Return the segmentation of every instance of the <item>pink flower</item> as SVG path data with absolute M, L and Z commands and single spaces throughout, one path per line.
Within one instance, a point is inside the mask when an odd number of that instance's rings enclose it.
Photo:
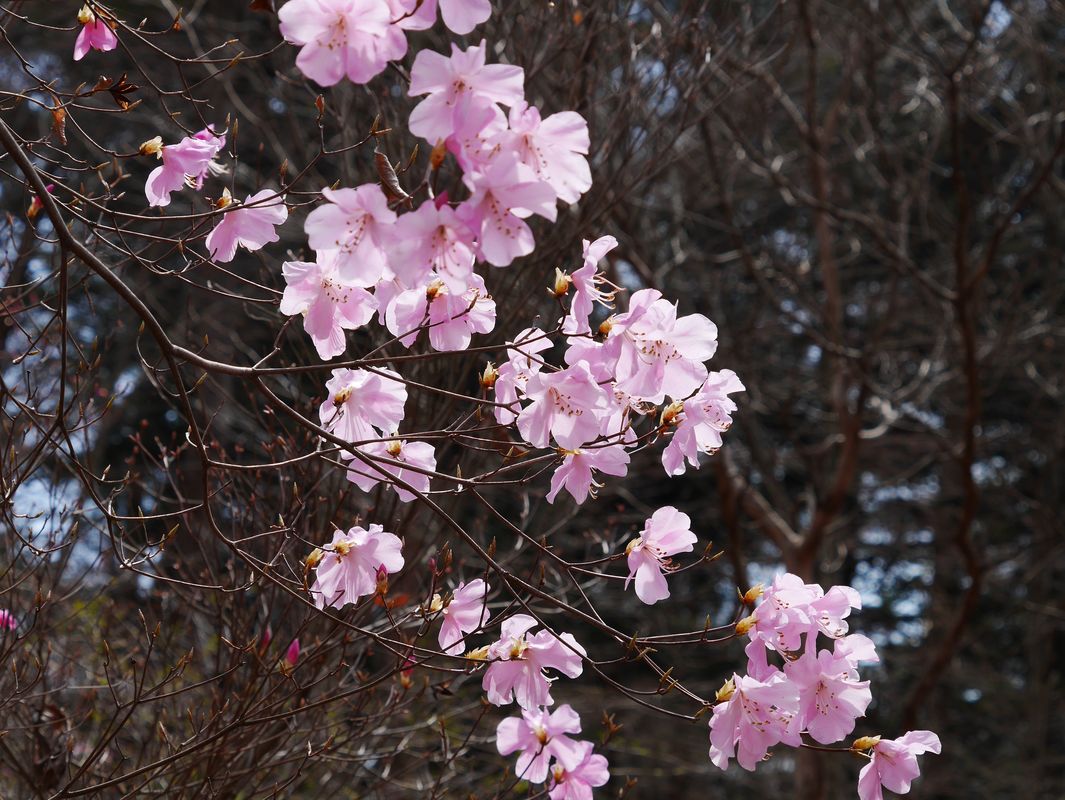
M 519 333 L 508 349 L 508 360 L 499 367 L 494 388 L 496 403 L 516 405 L 520 392 L 523 396 L 529 379 L 541 370 L 542 364 L 536 354 L 552 347 L 551 340 L 539 328 L 527 328 Z M 511 409 L 496 405 L 494 412 L 497 421 L 503 425 L 512 424 L 518 417 Z
M 219 174 L 225 171 L 224 167 L 214 160 L 225 144 L 225 136 L 214 135 L 213 127 L 209 127 L 189 137 L 185 137 L 177 144 L 159 147 L 160 138 L 147 143 L 143 147 L 152 147 L 141 152 L 156 152 L 164 163 L 149 174 L 144 189 L 150 206 L 162 207 L 170 204 L 170 194 L 186 185 L 200 189 L 207 174 Z
M 722 434 L 730 428 L 732 423 L 731 413 L 737 409 L 736 403 L 727 396 L 731 393 L 746 389 L 732 370 L 723 370 L 719 372 L 712 372 L 696 394 L 683 402 L 682 412 L 678 418 L 672 437 L 663 452 L 662 461 L 667 474 L 675 476 L 686 472 L 686 461 L 698 470 L 700 453 L 713 454 L 722 446 Z
M 322 189 L 322 196 L 330 202 L 313 210 L 304 224 L 310 247 L 316 250 L 338 249 L 339 277 L 356 286 L 369 287 L 386 277 L 390 277 L 385 249 L 396 214 L 388 206 L 387 199 L 378 184 L 365 184 L 353 189 Z
M 18 622 L 12 613 L 5 609 L 0 609 L 0 630 L 4 629 L 13 630 L 18 627 Z
M 921 774 L 916 757 L 927 752 L 939 754 L 941 750 L 941 742 L 935 733 L 924 730 L 908 732 L 896 740 L 881 740 L 872 747 L 871 763 L 862 768 L 859 776 L 858 793 L 860 800 L 883 800 L 882 786 L 899 794 L 909 793 L 911 782 Z
M 114 50 L 118 45 L 118 39 L 107 23 L 96 16 L 86 4 L 78 13 L 78 20 L 82 27 L 76 39 L 73 56 L 74 61 L 79 61 L 92 49 L 104 52 Z
M 321 557 L 315 569 L 317 578 L 311 588 L 315 604 L 321 609 L 330 606 L 341 608 L 377 591 L 379 572 L 385 575 L 399 571 L 404 565 L 401 540 L 378 524 L 371 524 L 368 530 L 355 526 L 346 532 L 336 531 L 330 544 L 323 546 Z
M 857 672 L 847 655 L 821 650 L 815 655 L 810 648 L 801 658 L 785 663 L 784 671 L 788 678 L 798 689 L 799 701 L 795 722 L 796 730 L 804 730 L 817 742 L 828 744 L 839 741 L 853 731 L 856 719 L 863 716 L 872 698 L 868 681 L 859 681 Z
M 483 39 L 480 44 L 463 51 L 453 44 L 451 58 L 426 49 L 418 52 L 411 70 L 409 96 L 430 95 L 413 109 L 408 126 L 411 132 L 434 143 L 450 136 L 475 102 L 480 101 L 498 102 L 510 106 L 522 100 L 524 93 L 524 73 L 521 67 L 500 64 L 486 65 L 486 45 Z
M 581 732 L 580 716 L 568 705 L 562 705 L 550 714 L 547 709 L 523 710 L 520 717 L 512 717 L 502 720 L 497 727 L 496 736 L 497 749 L 502 756 L 522 751 L 515 764 L 515 777 L 535 784 L 542 783 L 548 778 L 550 758 L 555 758 L 563 769 L 576 770 L 580 766 L 585 754 L 582 742 L 575 741 L 566 735 Z
M 661 402 L 665 394 L 677 399 L 685 398 L 698 389 L 707 378 L 707 368 L 701 363 L 712 357 L 717 347 L 717 327 L 703 315 L 693 314 L 678 318 L 675 306 L 662 298 L 658 290 L 646 289 L 635 292 L 631 298 L 628 312 L 614 318 L 610 333 L 611 338 L 620 337 L 621 345 L 616 372 L 618 388 L 630 395 L 655 403 Z
M 803 635 L 807 635 L 807 646 L 813 648 L 818 631 L 832 638 L 842 638 L 849 629 L 845 620 L 852 608 L 861 608 L 861 598 L 857 591 L 847 586 L 833 586 L 826 594 L 818 584 L 806 584 L 796 575 L 785 573 L 776 577 L 772 585 L 765 591 L 761 603 L 754 612 L 749 634 L 752 640 L 759 640 L 768 648 L 783 652 L 797 651 L 801 647 Z
M 469 289 L 454 295 L 440 279 L 434 280 L 425 288 L 416 288 L 401 292 L 389 303 L 386 314 L 386 326 L 405 347 L 410 347 L 417 338 L 419 328 L 424 324 L 428 326 L 428 335 L 431 346 L 438 351 L 451 351 L 464 350 L 469 346 L 473 333 L 488 333 L 495 327 L 496 305 L 487 292 L 483 279 L 472 272 L 468 279 Z
M 530 169 L 519 162 L 513 152 L 506 151 L 491 160 L 480 172 L 467 172 L 462 178 L 471 191 L 471 197 L 458 207 L 458 216 L 477 233 L 481 257 L 494 266 L 508 266 L 515 258 L 531 253 L 535 246 L 534 235 L 524 219 L 535 213 L 554 222 L 557 214 L 554 192 L 549 185 L 537 179 Z
M 389 475 L 408 484 L 422 494 L 428 493 L 430 485 L 430 476 L 418 470 L 436 471 L 435 449 L 426 442 L 392 439 L 388 441 L 379 441 L 358 447 L 359 451 L 372 458 L 372 466 L 354 458 L 348 466 L 347 479 L 367 492 L 383 480 L 395 491 L 400 501 L 408 502 L 416 498 L 413 493 L 388 479 Z M 398 462 L 394 464 L 378 460 L 383 458 Z M 342 453 L 342 458 L 349 458 L 350 454 Z M 401 465 L 408 465 L 417 469 L 412 469 Z
M 507 117 L 497 104 L 481 99 L 470 103 L 467 113 L 457 120 L 454 132 L 446 140 L 448 150 L 454 154 L 464 172 L 482 172 L 490 161 L 501 153 L 508 128 Z
M 646 604 L 652 604 L 670 596 L 664 573 L 675 569 L 670 556 L 684 552 L 691 552 L 697 537 L 690 531 L 691 521 L 687 515 L 671 506 L 666 506 L 657 510 L 646 522 L 640 535 L 629 543 L 626 550 L 629 573 L 625 583 L 626 589 L 635 576 L 635 590 L 639 599 Z
M 517 152 L 520 159 L 536 176 L 550 185 L 560 200 L 574 204 L 592 185 L 590 169 L 586 157 L 590 144 L 587 122 L 580 114 L 570 111 L 556 113 L 542 120 L 538 109 L 522 100 L 512 106 L 509 113 L 510 134 L 504 134 L 506 145 Z
M 306 76 L 323 86 L 333 86 L 345 75 L 354 83 L 366 83 L 386 68 L 388 61 L 402 58 L 407 49 L 407 41 L 400 27 L 392 24 L 392 10 L 389 3 L 378 0 L 291 0 L 278 11 L 281 33 L 288 42 L 302 46 L 295 63 Z
M 319 410 L 322 427 L 348 442 L 367 442 L 397 430 L 403 418 L 407 392 L 400 375 L 393 371 L 383 368 L 373 372 L 365 370 L 335 369 L 326 385 L 329 395 Z
M 314 262 L 285 262 L 281 268 L 287 285 L 280 304 L 281 313 L 291 316 L 302 313 L 304 320 L 304 327 L 322 359 L 327 360 L 343 353 L 346 348 L 344 331 L 357 329 L 369 322 L 377 308 L 377 300 L 365 289 L 346 283 L 339 278 L 336 251 L 319 251 Z
M 578 764 L 572 768 L 568 768 L 561 761 L 554 764 L 551 770 L 551 782 L 549 786 L 549 800 L 591 800 L 593 788 L 605 785 L 609 779 L 608 761 L 603 755 L 593 753 L 594 745 L 590 742 L 578 742 L 581 758 Z
M 470 33 L 475 27 L 488 19 L 491 14 L 490 0 L 390 0 L 402 8 L 406 14 L 411 15 L 406 19 L 402 19 L 397 23 L 405 29 L 420 30 L 430 28 L 436 20 L 438 1 L 441 15 L 446 27 L 456 34 L 463 35 Z
M 583 239 L 583 266 L 568 277 L 574 288 L 574 294 L 569 311 L 562 325 L 562 332 L 571 336 L 591 333 L 589 320 L 596 302 L 609 307 L 613 297 L 613 291 L 604 292 L 599 287 L 606 281 L 598 272 L 598 264 L 606 254 L 618 246 L 617 240 L 612 236 L 603 236 L 593 242 Z
M 714 707 L 710 727 L 710 757 L 712 762 L 722 770 L 726 769 L 731 758 L 735 757 L 744 769 L 751 770 L 764 758 L 770 747 L 781 742 L 794 747 L 801 745 L 801 738 L 792 724 L 798 708 L 799 698 L 797 687 L 782 673 L 778 672 L 766 681 L 760 681 L 748 676 L 735 675 L 717 694 L 721 701 Z
M 499 706 L 515 701 L 525 710 L 554 704 L 550 692 L 550 681 L 544 673 L 544 669 L 554 669 L 571 678 L 577 678 L 583 671 L 582 658 L 586 653 L 570 633 L 563 633 L 557 636 L 545 629 L 530 637 L 527 632 L 537 625 L 537 621 L 528 615 L 518 614 L 504 621 L 501 627 L 501 638 L 489 647 L 487 656 L 490 662 L 482 682 L 488 701 Z
M 608 446 L 576 449 L 564 451 L 563 463 L 555 470 L 551 480 L 550 490 L 546 498 L 552 504 L 563 487 L 568 491 L 578 504 L 583 503 L 589 495 L 595 496 L 595 488 L 602 486 L 594 480 L 593 470 L 616 476 L 625 476 L 630 458 L 621 443 Z
M 438 636 L 439 645 L 443 652 L 454 655 L 461 653 L 464 647 L 464 635 L 483 627 L 491 616 L 485 602 L 490 587 L 481 579 L 476 579 L 466 583 L 461 583 L 456 588 L 450 601 L 445 605 L 440 600 L 442 621 Z M 434 607 L 439 599 L 434 595 Z
M 275 228 L 286 221 L 288 212 L 283 199 L 272 190 L 266 189 L 247 197 L 242 204 L 231 205 L 224 214 L 221 220 L 206 238 L 206 246 L 212 259 L 218 262 L 227 262 L 233 260 L 238 244 L 249 251 L 257 251 L 266 244 L 280 240 Z
M 552 434 L 560 447 L 571 451 L 599 437 L 600 418 L 608 407 L 607 395 L 594 379 L 585 363 L 580 361 L 576 365 L 548 374 L 537 372 L 529 378 L 525 393 L 531 404 L 523 409 L 517 417 L 517 426 L 524 439 L 536 447 L 547 447 Z
M 474 264 L 474 233 L 457 216 L 454 210 L 445 203 L 439 206 L 433 202 L 424 202 L 416 211 L 400 216 L 394 226 L 395 257 L 391 259 L 394 273 L 408 287 L 424 285 L 434 272 L 447 286 L 449 291 L 461 295 L 468 287 Z

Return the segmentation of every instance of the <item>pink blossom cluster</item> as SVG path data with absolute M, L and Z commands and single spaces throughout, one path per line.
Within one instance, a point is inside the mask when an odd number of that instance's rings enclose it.
M 774 745 L 802 746 L 804 735 L 823 745 L 841 741 L 851 733 L 872 700 L 868 681 L 859 680 L 858 663 L 880 661 L 872 641 L 861 634 L 849 634 L 847 619 L 852 609 L 862 607 L 859 593 L 849 586 L 834 586 L 827 592 L 790 573 L 777 576 L 752 614 L 737 623 L 736 632 L 749 637 L 747 675 L 735 675 L 719 690 L 710 723 L 710 759 L 723 770 L 734 756 L 746 770 L 753 770 Z M 919 774 L 915 756 L 924 752 L 940 752 L 939 738 L 929 731 L 914 731 L 894 741 L 866 738 L 855 741 L 854 751 L 868 754 L 871 761 L 861 772 L 858 795 L 864 800 L 880 799 L 882 785 L 898 792 L 908 791 L 910 781 Z M 819 636 L 832 641 L 832 650 L 818 648 Z M 770 662 L 770 653 L 782 662 L 782 667 Z M 760 594 L 756 588 L 748 597 Z
M 312 211 L 304 223 L 309 245 L 316 253 L 314 262 L 290 262 L 283 267 L 287 286 L 282 313 L 304 315 L 304 327 L 322 358 L 327 360 L 345 352 L 345 332 L 365 325 L 375 316 L 405 347 L 413 346 L 424 329 L 431 348 L 441 351 L 466 350 L 473 336 L 494 330 L 497 308 L 474 264 L 480 260 L 501 268 L 532 252 L 536 243 L 526 219 L 534 213 L 554 221 L 557 201 L 574 202 L 592 185 L 587 159 L 589 143 L 586 120 L 573 112 L 561 112 L 544 118 L 524 100 L 524 73 L 520 67 L 487 63 L 485 42 L 464 50 L 454 47 L 450 57 L 426 50 L 418 53 L 411 71 L 411 96 L 427 95 L 411 113 L 410 130 L 434 143 L 446 143 L 462 170 L 464 200 L 451 201 L 446 192 L 400 215 L 377 183 L 321 191 L 327 203 Z
M 567 337 L 562 367 L 549 364 L 541 354 L 554 346 L 549 334 L 533 327 L 520 332 L 507 346 L 507 359 L 494 372 L 495 417 L 502 426 L 514 424 L 523 440 L 535 447 L 556 447 L 562 462 L 554 472 L 547 500 L 553 503 L 563 488 L 580 504 L 595 494 L 597 473 L 619 476 L 627 474 L 630 451 L 645 444 L 648 438 L 661 434 L 669 439 L 661 458 L 669 475 L 683 474 L 688 463 L 698 469 L 700 453 L 712 454 L 719 448 L 737 405 L 728 395 L 744 388 L 733 371 L 710 372 L 705 365 L 717 349 L 717 327 L 702 314 L 679 315 L 676 305 L 651 288 L 633 293 L 627 311 L 606 317 L 592 336 L 591 319 L 598 305 L 611 310 L 613 294 L 597 265 L 618 243 L 612 236 L 584 242 L 583 265 L 571 275 L 558 271 L 553 292 L 558 298 L 574 293 L 559 328 Z M 642 417 L 654 420 L 646 433 L 638 431 Z
M 592 796 L 592 788 L 604 785 L 609 779 L 608 763 L 606 757 L 595 753 L 592 742 L 576 740 L 569 736 L 581 732 L 580 716 L 568 705 L 561 705 L 551 713 L 547 708 L 523 709 L 520 716 L 506 718 L 497 725 L 496 744 L 500 755 L 519 753 L 515 767 L 516 777 L 533 784 L 548 783 L 548 796 L 553 800 L 586 800 Z
M 355 83 L 366 83 L 385 69 L 388 62 L 402 58 L 408 52 L 405 31 L 428 29 L 435 23 L 438 9 L 446 27 L 456 34 L 467 34 L 490 17 L 490 0 L 290 0 L 278 12 L 281 34 L 289 42 L 301 48 L 296 60 L 297 67 L 308 77 L 323 86 L 333 86 L 345 77 Z

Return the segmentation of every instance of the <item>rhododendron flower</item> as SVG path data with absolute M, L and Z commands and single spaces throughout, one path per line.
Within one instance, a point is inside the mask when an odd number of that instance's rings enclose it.
M 549 690 L 551 681 L 544 673 L 544 669 L 554 669 L 571 678 L 575 678 L 582 674 L 585 651 L 569 633 L 555 634 L 543 629 L 531 637 L 527 632 L 537 625 L 537 621 L 528 615 L 518 614 L 502 622 L 500 639 L 488 648 L 487 658 L 491 661 L 483 678 L 482 687 L 487 694 L 487 700 L 498 707 L 516 701 L 524 710 L 554 704 Z
M 475 27 L 488 19 L 491 14 L 490 0 L 398 0 L 399 7 L 409 16 L 405 19 L 399 19 L 398 24 L 405 29 L 420 30 L 431 27 L 436 21 L 438 1 L 441 16 L 446 27 L 454 33 L 462 35 L 470 33 Z
M 17 620 L 11 612 L 5 609 L 0 609 L 0 630 L 5 629 L 13 630 L 17 628 L 18 624 Z
M 594 309 L 595 301 L 608 307 L 613 299 L 613 291 L 604 292 L 599 288 L 605 281 L 598 272 L 598 263 L 619 244 L 613 236 L 603 236 L 593 242 L 583 239 L 583 266 L 567 277 L 574 290 L 569 312 L 563 322 L 562 332 L 570 336 L 591 333 L 589 319 Z
M 669 443 L 663 451 L 662 462 L 667 474 L 675 476 L 686 472 L 686 461 L 698 470 L 700 453 L 714 454 L 723 444 L 722 434 L 730 428 L 732 423 L 731 413 L 737 409 L 736 403 L 727 396 L 731 393 L 746 389 L 732 370 L 723 370 L 719 372 L 712 372 L 697 393 L 683 402 L 682 411 L 676 419 L 676 426 Z
M 625 587 L 635 578 L 635 590 L 639 599 L 647 605 L 669 597 L 669 591 L 664 572 L 675 569 L 669 556 L 684 552 L 691 552 L 698 538 L 691 531 L 691 521 L 689 516 L 671 506 L 666 506 L 657 510 L 646 522 L 642 533 L 629 543 L 626 549 L 629 574 L 626 580 Z
M 585 363 L 581 362 L 575 365 L 552 373 L 536 372 L 528 379 L 525 392 L 526 399 L 533 401 L 519 413 L 516 424 L 524 439 L 536 447 L 546 447 L 552 434 L 560 447 L 569 450 L 574 450 L 599 437 L 600 417 L 606 410 L 608 403 L 606 394 L 594 379 Z
M 502 404 L 515 404 L 519 398 L 519 392 L 524 395 L 529 379 L 541 370 L 542 364 L 536 354 L 552 347 L 551 341 L 539 328 L 527 328 L 519 333 L 508 349 L 508 360 L 498 368 L 494 389 L 496 402 Z M 497 420 L 501 425 L 509 425 L 517 419 L 516 413 L 504 406 L 496 406 L 493 411 Z
M 396 222 L 394 227 L 395 257 L 390 259 L 393 272 L 408 287 L 424 285 L 433 273 L 444 282 L 450 292 L 461 295 L 468 288 L 474 264 L 474 234 L 447 203 L 438 206 L 433 202 L 424 202 L 414 212 L 402 215 Z
M 554 222 L 557 212 L 554 192 L 548 184 L 536 178 L 530 169 L 519 162 L 513 152 L 504 152 L 489 162 L 482 171 L 466 173 L 462 178 L 471 191 L 471 197 L 458 208 L 458 215 L 474 230 L 478 232 L 478 242 L 482 258 L 495 266 L 508 266 L 515 258 L 531 253 L 536 244 L 531 230 L 523 220 L 534 213 Z
M 290 0 L 279 10 L 280 32 L 289 43 L 302 46 L 295 63 L 306 76 L 323 86 L 333 86 L 345 75 L 354 83 L 365 83 L 384 70 L 388 62 L 403 57 L 407 49 L 406 37 L 400 28 L 392 23 L 393 13 L 389 3 L 378 0 Z
M 863 767 L 859 775 L 858 792 L 860 800 L 883 800 L 882 787 L 902 795 L 909 792 L 911 783 L 920 773 L 917 756 L 929 752 L 936 754 L 941 753 L 941 741 L 935 733 L 925 730 L 909 731 L 896 740 L 879 740 L 871 749 L 871 762 Z
M 389 475 L 408 484 L 423 495 L 430 490 L 430 476 L 418 470 L 436 471 L 435 449 L 426 442 L 393 439 L 388 441 L 378 441 L 356 448 L 361 452 L 374 458 L 371 466 L 355 458 L 348 466 L 347 479 L 367 492 L 383 480 L 395 491 L 401 502 L 409 502 L 417 496 L 407 489 L 389 480 Z M 399 465 L 376 460 L 383 457 L 418 469 L 412 469 Z M 350 458 L 350 454 L 342 453 L 343 458 Z
M 451 351 L 464 350 L 469 346 L 473 333 L 488 333 L 495 327 L 496 305 L 487 292 L 483 279 L 474 273 L 469 278 L 469 289 L 459 294 L 453 294 L 441 280 L 433 280 L 428 287 L 403 291 L 390 301 L 386 314 L 386 326 L 405 347 L 410 347 L 416 339 L 420 326 L 427 323 L 430 345 L 438 351 Z
M 710 757 L 712 762 L 722 770 L 726 769 L 731 758 L 735 757 L 743 768 L 750 771 L 764 758 L 770 747 L 781 742 L 794 747 L 801 745 L 801 738 L 793 724 L 799 701 L 798 688 L 782 673 L 778 672 L 766 681 L 758 681 L 752 677 L 735 675 L 718 694 L 721 701 L 714 708 L 710 724 Z
M 390 277 L 385 249 L 392 224 L 396 221 L 396 213 L 388 208 L 387 198 L 378 184 L 365 184 L 353 189 L 323 189 L 322 194 L 328 203 L 313 210 L 304 223 L 310 246 L 315 250 L 338 249 L 339 276 L 344 280 L 363 287 L 369 287 L 386 277 Z
M 490 161 L 501 153 L 503 148 L 500 138 L 508 129 L 507 117 L 497 104 L 484 100 L 476 100 L 469 105 L 468 112 L 456 122 L 455 130 L 446 140 L 447 149 L 454 154 L 459 164 L 465 172 L 482 172 Z
M 260 250 L 264 245 L 280 240 L 275 228 L 286 221 L 289 212 L 282 198 L 272 190 L 266 189 L 247 197 L 243 203 L 229 206 L 220 221 L 207 237 L 205 244 L 212 259 L 219 262 L 227 262 L 233 260 L 238 244 L 249 251 Z
M 315 569 L 316 579 L 310 590 L 319 609 L 329 606 L 340 608 L 347 604 L 357 602 L 360 598 L 374 594 L 377 590 L 380 572 L 386 575 L 399 571 L 404 565 L 401 540 L 378 524 L 371 524 L 368 530 L 356 526 L 345 532 L 336 530 L 331 543 L 322 547 L 322 555 Z
M 860 681 L 856 670 L 847 655 L 821 650 L 815 654 L 809 648 L 801 658 L 786 663 L 783 671 L 799 691 L 799 702 L 795 722 L 796 729 L 805 731 L 819 743 L 828 744 L 839 741 L 853 731 L 856 719 L 863 716 L 872 698 L 868 681 Z
M 563 462 L 554 472 L 546 499 L 552 504 L 562 487 L 568 491 L 578 504 L 583 503 L 589 495 L 596 496 L 593 487 L 597 488 L 601 485 L 595 482 L 593 470 L 616 476 L 625 476 L 631 458 L 620 443 L 607 446 L 563 451 Z
M 322 359 L 327 360 L 343 353 L 346 347 L 344 331 L 357 329 L 369 322 L 377 308 L 377 299 L 365 289 L 344 282 L 339 277 L 336 251 L 319 251 L 314 262 L 285 262 L 282 266 L 282 273 L 287 285 L 280 304 L 280 312 L 287 315 L 303 314 L 304 327 Z
M 453 44 L 451 58 L 426 49 L 417 53 L 411 71 L 409 96 L 430 95 L 415 107 L 410 116 L 409 128 L 412 133 L 433 142 L 449 137 L 473 104 L 479 101 L 498 102 L 511 107 L 524 98 L 524 70 L 518 66 L 498 64 L 486 65 L 486 44 L 483 40 L 480 44 L 464 50 Z
M 383 368 L 373 372 L 366 370 L 336 369 L 332 371 L 332 378 L 325 384 L 329 393 L 319 410 L 322 427 L 348 442 L 367 442 L 397 430 L 403 418 L 407 392 L 399 374 Z
M 612 319 L 611 337 L 620 337 L 620 347 L 616 370 L 618 388 L 630 395 L 658 404 L 666 394 L 678 400 L 696 391 L 707 378 L 707 370 L 703 363 L 714 355 L 717 346 L 715 325 L 703 315 L 693 314 L 678 318 L 675 305 L 662 298 L 658 290 L 646 289 L 635 292 L 631 298 L 628 312 Z
M 450 601 L 445 606 L 438 596 L 434 596 L 434 606 L 440 601 L 442 621 L 438 636 L 439 645 L 443 652 L 454 655 L 461 653 L 464 647 L 464 635 L 480 628 L 486 624 L 490 616 L 486 603 L 486 597 L 490 587 L 483 579 L 476 579 L 466 583 L 461 583 L 456 588 Z
M 583 761 L 585 753 L 583 742 L 574 741 L 567 734 L 579 733 L 581 729 L 580 716 L 568 705 L 561 705 L 551 714 L 546 709 L 522 710 L 520 717 L 511 717 L 503 720 L 497 725 L 496 744 L 500 755 L 508 755 L 521 750 L 515 765 L 515 777 L 534 783 L 542 783 L 547 779 L 549 771 L 549 760 L 554 757 L 562 768 L 575 771 Z
M 118 45 L 118 39 L 108 24 L 97 17 L 91 9 L 86 5 L 78 13 L 78 21 L 82 26 L 75 43 L 73 57 L 74 61 L 79 61 L 92 49 L 104 52 L 116 49 Z
M 506 147 L 517 152 L 520 160 L 539 178 L 549 184 L 559 198 L 568 203 L 575 203 L 592 185 L 591 172 L 586 158 L 590 145 L 587 122 L 580 114 L 570 111 L 559 112 L 542 120 L 538 109 L 522 100 L 512 106 L 509 113 L 509 131 L 500 135 Z
M 751 616 L 747 631 L 752 639 L 759 639 L 768 648 L 785 652 L 797 651 L 802 643 L 802 636 L 807 633 L 812 638 L 807 644 L 812 647 L 818 631 L 834 639 L 846 635 L 848 628 L 845 619 L 853 608 L 861 608 L 861 598 L 857 591 L 847 586 L 833 586 L 826 594 L 818 584 L 806 584 L 796 575 L 786 573 L 777 576 L 762 597 L 762 601 Z
M 608 761 L 603 755 L 593 753 L 594 745 L 590 742 L 578 742 L 581 758 L 577 765 L 571 769 L 561 762 L 552 765 L 549 788 L 549 800 L 591 800 L 593 788 L 606 784 L 609 779 Z
M 145 143 L 140 152 L 147 154 L 154 152 L 164 162 L 150 173 L 145 185 L 145 193 L 150 205 L 162 207 L 170 204 L 170 194 L 186 185 L 200 189 L 206 175 L 223 173 L 226 169 L 214 160 L 225 144 L 225 136 L 216 135 L 210 126 L 189 137 L 185 137 L 178 144 L 161 146 L 158 138 Z

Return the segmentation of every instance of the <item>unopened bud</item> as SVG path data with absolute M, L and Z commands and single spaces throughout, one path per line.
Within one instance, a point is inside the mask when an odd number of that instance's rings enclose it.
M 160 158 L 163 147 L 161 136 L 156 136 L 140 144 L 139 153 L 144 156 L 153 155 Z
M 487 389 L 493 387 L 498 377 L 498 372 L 492 362 L 487 362 L 486 366 L 480 377 L 481 386 Z
M 851 744 L 851 749 L 855 751 L 864 752 L 873 749 L 881 740 L 881 736 L 877 735 L 878 736 L 867 736 L 858 738 Z
M 387 594 L 389 589 L 388 572 L 387 568 L 382 564 L 378 569 L 376 576 L 376 589 L 377 593 L 383 596 Z
M 468 659 L 483 661 L 487 659 L 489 650 L 489 646 L 482 646 L 484 647 L 477 648 L 466 653 L 464 657 Z
M 554 297 L 559 298 L 567 294 L 572 283 L 572 280 L 569 275 L 556 268 L 554 286 L 549 291 Z
M 727 702 L 734 694 L 736 689 L 734 679 L 730 678 L 715 692 L 715 702 L 718 703 Z
M 764 594 L 764 585 L 760 582 L 746 591 L 742 596 L 741 600 L 744 605 L 751 605 Z
M 426 298 L 430 302 L 438 296 L 445 285 L 440 279 L 435 279 L 429 283 L 426 289 Z
M 280 671 L 287 676 L 292 673 L 298 661 L 300 650 L 300 644 L 298 638 L 291 642 L 286 652 L 284 659 L 279 666 Z
M 319 564 L 324 555 L 322 548 L 316 548 L 305 558 L 305 565 L 309 568 L 314 568 Z
M 95 20 L 95 16 L 91 9 L 86 5 L 83 6 L 78 13 L 77 18 L 79 23 L 83 25 L 92 24 Z
M 613 326 L 613 317 L 608 317 L 598 326 L 598 334 L 604 338 L 608 336 Z
M 743 635 L 749 632 L 751 628 L 753 628 L 757 621 L 756 614 L 752 614 L 738 621 L 735 627 L 735 632 L 739 635 Z
M 438 593 L 434 593 L 428 608 L 429 613 L 438 613 L 445 607 L 442 596 Z
M 430 165 L 432 170 L 438 170 L 443 163 L 447 153 L 446 142 L 444 139 L 440 139 L 433 148 L 430 154 Z
M 228 207 L 233 203 L 233 199 L 228 187 L 223 189 L 223 193 L 216 203 L 216 207 L 220 209 Z
M 661 426 L 667 426 L 677 424 L 677 419 L 684 409 L 684 403 L 680 401 L 672 403 L 665 407 L 662 413 L 660 423 Z

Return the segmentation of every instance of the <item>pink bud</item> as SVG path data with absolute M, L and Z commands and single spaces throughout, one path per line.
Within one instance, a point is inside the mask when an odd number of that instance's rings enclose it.
M 265 654 L 272 640 L 272 631 L 271 627 L 268 623 L 262 635 L 259 646 L 259 654 Z
M 292 641 L 287 650 L 285 657 L 285 661 L 290 667 L 294 667 L 297 663 L 300 651 L 300 644 L 298 638 Z
M 0 609 L 0 630 L 5 629 L 9 629 L 13 630 L 18 627 L 18 623 L 14 616 L 6 609 Z

